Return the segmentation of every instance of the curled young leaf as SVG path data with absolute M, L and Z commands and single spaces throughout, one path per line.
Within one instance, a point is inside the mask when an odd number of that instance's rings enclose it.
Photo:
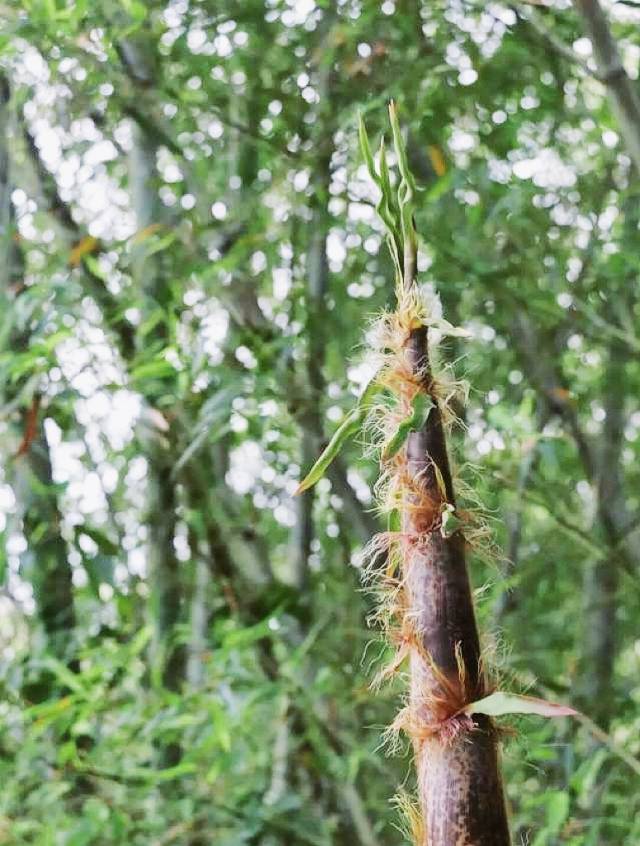
M 426 393 L 418 392 L 412 402 L 412 409 L 411 414 L 399 423 L 395 431 L 384 447 L 382 454 L 382 460 L 386 461 L 392 458 L 401 449 L 411 431 L 418 431 L 423 427 L 434 404 L 430 396 Z
M 394 146 L 401 178 L 398 190 L 398 199 L 401 215 L 403 234 L 405 239 L 415 240 L 416 236 L 413 220 L 413 201 L 415 194 L 415 182 L 409 166 L 406 148 L 401 132 L 395 105 L 393 101 L 389 104 L 389 112 L 392 130 Z
M 401 274 L 402 238 L 400 227 L 397 223 L 400 217 L 390 179 L 383 137 L 381 141 L 379 155 L 379 174 L 376 168 L 363 118 L 359 115 L 359 140 L 360 150 L 371 178 L 382 193 L 376 207 L 376 211 L 388 230 L 389 249 L 397 272 Z
M 381 191 L 381 198 L 376 208 L 378 215 L 385 224 L 389 234 L 390 249 L 396 268 L 400 271 L 400 257 L 403 251 L 401 227 L 397 224 L 400 217 L 394 192 L 392 188 L 388 166 L 385 145 L 383 136 L 380 145 L 378 158 L 380 175 L 379 184 Z
M 415 182 L 409 164 L 406 149 L 402 135 L 398 118 L 397 111 L 394 101 L 391 101 L 389 105 L 389 113 L 395 150 L 402 181 L 401 188 L 403 188 L 407 195 L 400 201 L 410 201 L 415 191 Z

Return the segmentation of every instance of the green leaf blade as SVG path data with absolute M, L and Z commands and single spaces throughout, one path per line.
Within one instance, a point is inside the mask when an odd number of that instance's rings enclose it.
M 380 180 L 376 171 L 373 157 L 364 121 L 361 114 L 359 116 L 359 125 L 358 129 L 359 135 L 359 144 L 362 155 L 372 180 L 378 185 Z
M 360 427 L 367 411 L 359 406 L 350 412 L 332 437 L 327 446 L 295 492 L 296 496 L 314 486 L 324 475 L 326 471 L 338 454 L 344 444 Z

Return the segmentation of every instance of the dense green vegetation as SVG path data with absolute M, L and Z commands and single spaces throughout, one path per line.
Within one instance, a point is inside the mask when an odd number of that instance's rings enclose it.
M 396 100 L 415 180 L 419 281 L 434 313 L 467 332 L 443 338 L 438 366 L 469 382 L 452 400 L 459 418 L 451 443 L 463 498 L 484 505 L 492 532 L 469 556 L 485 664 L 503 689 L 573 704 L 590 720 L 503 717 L 503 769 L 514 843 L 636 846 L 640 840 L 640 647 L 638 631 L 640 544 L 640 312 L 638 215 L 640 10 L 632 0 L 503 4 L 466 0 L 226 0 L 103 0 L 13 0 L 0 6 L 5 24 L 0 40 L 0 530 L 0 844 L 389 845 L 410 841 L 391 795 L 413 792 L 415 779 L 406 747 L 387 756 L 381 738 L 402 704 L 404 673 L 376 692 L 368 684 L 390 656 L 378 630 L 367 625 L 377 599 L 361 587 L 362 550 L 383 524 L 373 505 L 378 466 L 357 439 L 346 444 L 316 487 L 292 496 L 373 373 L 365 327 L 394 302 L 393 266 L 375 207 L 379 199 L 358 147 L 358 119 L 363 114 L 375 149 L 387 125 L 387 102 Z

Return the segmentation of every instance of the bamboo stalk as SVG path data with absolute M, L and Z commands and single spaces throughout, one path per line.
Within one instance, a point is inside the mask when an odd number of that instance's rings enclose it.
M 417 406 L 416 396 L 427 395 L 429 410 L 419 429 L 409 432 L 403 450 L 386 462 L 382 461 L 389 507 L 398 511 L 399 537 L 388 536 L 397 570 L 389 581 L 395 583 L 395 621 L 401 633 L 399 656 L 408 654 L 410 679 L 408 703 L 394 724 L 410 736 L 414 750 L 420 818 L 413 826 L 417 846 L 507 846 L 510 841 L 498 757 L 497 731 L 489 717 L 477 714 L 472 719 L 461 711 L 465 706 L 486 696 L 488 691 L 482 667 L 481 651 L 466 563 L 464 529 L 445 532 L 444 513 L 456 514 L 456 501 L 443 420 L 447 411 L 429 359 L 429 313 L 422 301 L 416 280 L 417 242 L 412 210 L 413 188 L 393 103 L 390 112 L 401 178 L 396 214 L 402 233 L 402 250 L 396 249 L 397 311 L 386 319 L 381 347 L 386 358 L 382 380 L 394 399 L 395 408 L 404 413 Z
M 424 828 L 423 846 L 452 846 L 463 843 L 478 846 L 498 846 L 510 843 L 498 760 L 496 732 L 489 717 L 476 716 L 472 724 L 454 716 L 461 706 L 485 697 L 487 690 L 482 671 L 480 647 L 465 557 L 465 540 L 460 530 L 444 538 L 436 521 L 445 503 L 456 506 L 442 417 L 437 398 L 432 396 L 435 405 L 421 431 L 410 434 L 406 446 L 408 474 L 416 493 L 410 496 L 403 512 L 404 555 L 402 563 L 407 609 L 417 641 L 411 645 L 409 715 L 407 728 L 413 742 Z M 427 393 L 432 380 L 427 354 L 428 332 L 422 327 L 411 332 L 404 348 L 413 372 Z
M 367 167 L 382 196 L 376 208 L 388 231 L 388 242 L 395 269 L 396 311 L 383 314 L 369 333 L 371 354 L 379 366 L 376 374 L 297 490 L 302 493 L 322 477 L 346 440 L 364 421 L 382 465 L 377 490 L 380 508 L 388 514 L 389 530 L 371 539 L 364 572 L 375 579 L 381 602 L 376 616 L 397 650 L 389 665 L 378 674 L 378 681 L 389 677 L 408 659 L 410 679 L 408 699 L 390 730 L 403 730 L 412 740 L 418 781 L 418 807 L 404 800 L 416 846 L 509 846 L 509 832 L 498 759 L 498 736 L 489 714 L 506 712 L 486 709 L 492 700 L 506 695 L 492 692 L 485 679 L 465 554 L 467 542 L 475 529 L 472 517 L 457 508 L 446 440 L 453 386 L 434 374 L 429 357 L 429 331 L 434 326 L 451 336 L 462 332 L 436 316 L 417 284 L 417 235 L 413 215 L 414 186 L 395 109 L 391 103 L 390 116 L 400 181 L 397 193 L 392 190 L 382 142 L 377 170 L 363 123 L 360 127 L 360 143 Z M 529 702 L 527 712 L 561 715 L 575 712 L 554 704 Z M 386 561 L 386 570 L 380 574 L 380 560 Z

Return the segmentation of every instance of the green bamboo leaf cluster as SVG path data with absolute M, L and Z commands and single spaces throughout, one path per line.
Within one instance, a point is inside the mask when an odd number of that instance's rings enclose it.
M 417 234 L 413 218 L 414 210 L 415 183 L 409 166 L 406 149 L 402 137 L 395 104 L 392 100 L 389 106 L 389 112 L 393 136 L 394 146 L 398 162 L 398 167 L 401 178 L 398 194 L 398 198 L 403 246 L 403 279 L 405 287 L 409 287 L 414 280 L 415 272 L 415 258 L 417 254 Z
M 381 139 L 378 157 L 378 169 L 376 167 L 365 125 L 361 115 L 359 121 L 359 139 L 361 152 L 372 180 L 382 193 L 376 209 L 387 230 L 389 248 L 393 259 L 396 272 L 396 283 L 399 287 L 404 280 L 407 285 L 411 283 L 415 272 L 414 259 L 417 249 L 417 234 L 413 220 L 415 189 L 415 182 L 410 170 L 405 146 L 399 124 L 395 105 L 392 101 L 389 106 L 389 111 L 394 147 L 400 174 L 400 183 L 396 193 L 392 188 L 386 156 L 385 138 Z
M 397 277 L 402 275 L 400 258 L 403 252 L 401 231 L 397 224 L 398 216 L 397 201 L 392 188 L 387 164 L 384 138 L 382 138 L 379 153 L 379 174 L 376 168 L 364 122 L 360 115 L 359 122 L 359 135 L 360 149 L 371 178 L 381 192 L 381 197 L 376 206 L 377 213 L 387 229 L 387 238 L 396 271 Z

